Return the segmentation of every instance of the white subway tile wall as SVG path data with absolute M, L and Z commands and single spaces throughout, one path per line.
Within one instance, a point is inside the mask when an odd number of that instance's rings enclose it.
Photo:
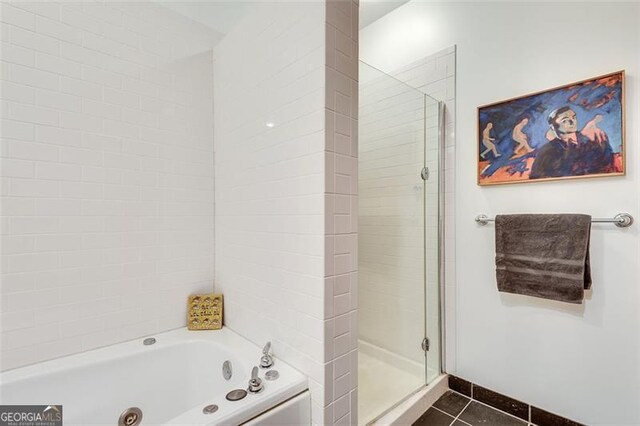
M 1 104 L 2 116 L 2 205 L 1 368 L 5 370 L 186 325 L 186 295 L 213 289 L 214 172 L 213 167 L 213 63 L 211 49 L 219 35 L 162 7 L 144 2 L 46 2 L 1 2 L 2 51 Z
M 308 375 L 314 405 L 324 405 L 325 355 L 324 328 L 324 236 L 325 52 L 324 2 L 274 2 L 256 5 L 215 48 L 214 85 L 216 160 L 216 213 L 215 218 L 216 272 L 215 290 L 225 294 L 225 325 L 259 345 L 272 341 L 274 354 Z
M 455 312 L 456 308 L 455 237 L 454 215 L 455 211 L 455 176 L 454 171 L 455 163 L 456 71 L 456 47 L 452 46 L 404 66 L 400 69 L 388 71 L 394 77 L 438 100 L 445 103 L 445 127 L 444 170 L 440 172 L 440 178 L 444 178 L 444 214 L 444 255 L 445 267 L 443 272 L 445 280 L 445 311 L 446 336 L 445 343 L 446 355 L 445 366 L 447 371 L 455 371 L 456 335 Z M 438 305 L 440 301 L 435 297 L 429 297 L 436 294 L 434 286 L 438 283 L 435 274 L 437 269 L 432 262 L 435 248 L 433 243 L 435 239 L 427 236 L 427 333 L 430 337 L 437 335 L 440 322 Z M 437 127 L 432 125 L 434 121 L 428 120 L 427 137 L 427 164 L 431 170 L 438 167 L 434 162 L 435 154 L 432 141 L 437 138 Z M 435 205 L 436 200 L 427 198 L 427 231 L 434 231 L 435 224 L 434 209 L 428 208 Z M 432 348 L 429 353 L 429 357 L 440 353 L 439 342 L 432 339 Z M 435 194 L 436 192 L 428 187 L 428 194 Z
M 324 274 L 325 278 L 324 314 L 325 374 L 323 383 L 325 394 L 324 405 L 319 405 L 316 400 L 312 402 L 313 419 L 316 424 L 354 425 L 358 423 L 357 401 L 358 279 L 358 69 L 359 65 L 358 32 L 359 4 L 357 0 L 327 0 L 326 5 L 326 47 L 325 144 L 325 206 L 324 240 L 325 254 Z
M 425 125 L 437 125 L 437 103 L 425 101 L 424 93 L 364 64 L 360 82 L 359 199 L 359 314 L 360 320 L 359 339 L 416 362 L 418 372 L 424 364 L 425 357 L 420 345 L 425 333 L 425 213 L 434 218 L 436 232 L 438 215 L 437 194 L 437 175 L 438 171 L 437 138 L 425 142 Z M 424 184 L 420 174 L 427 159 L 432 178 L 427 182 L 428 203 L 425 210 Z M 436 147 L 435 155 L 427 155 L 427 148 Z M 428 232 L 428 237 L 437 239 L 437 233 Z M 432 194 L 436 197 L 432 206 Z

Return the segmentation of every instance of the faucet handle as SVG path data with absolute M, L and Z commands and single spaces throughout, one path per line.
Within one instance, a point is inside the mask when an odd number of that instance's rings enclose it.
M 258 371 L 259 371 L 257 366 L 254 366 L 252 370 L 251 377 L 247 390 L 252 393 L 258 393 L 262 391 L 264 387 L 262 381 L 258 376 Z
M 273 364 L 273 358 L 269 353 L 271 346 L 271 342 L 267 342 L 267 343 L 263 349 L 263 354 L 260 360 L 260 367 L 263 368 L 268 368 L 272 366 Z

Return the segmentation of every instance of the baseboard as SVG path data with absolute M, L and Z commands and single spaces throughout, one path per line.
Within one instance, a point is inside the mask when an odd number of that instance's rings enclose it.
M 458 377 L 449 375 L 449 388 L 468 397 L 519 418 L 528 422 L 535 426 L 584 426 L 580 423 L 566 418 L 499 393 Z

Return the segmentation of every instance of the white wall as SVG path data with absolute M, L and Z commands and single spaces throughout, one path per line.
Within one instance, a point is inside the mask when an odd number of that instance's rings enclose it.
M 186 325 L 186 295 L 213 289 L 213 200 L 212 42 L 215 35 L 200 25 L 160 7 L 141 3 L 86 2 L 61 3 L 51 2 L 2 2 L 2 93 L 2 278 L 1 295 L 2 369 L 8 369 Z
M 215 66 L 216 212 L 216 290 L 225 294 L 225 325 L 261 346 L 271 340 L 274 354 L 310 376 L 313 404 L 323 407 L 324 361 L 324 86 L 324 3 L 268 3 L 254 8 L 215 49 Z
M 271 2 L 257 5 L 215 49 L 216 229 L 216 290 L 225 293 L 225 325 L 260 345 L 272 340 L 274 353 L 308 375 L 312 397 L 312 419 L 315 424 L 350 424 L 356 421 L 356 334 L 350 332 L 356 329 L 356 261 L 357 121 L 357 16 L 357 4 L 350 1 L 333 2 Z
M 581 307 L 520 296 L 500 294 L 496 291 L 493 264 L 493 228 L 477 226 L 473 220 L 476 214 L 577 212 L 606 217 L 624 210 L 639 217 L 638 136 L 638 77 L 640 69 L 640 7 L 637 3 L 512 3 L 427 3 L 412 1 L 361 31 L 361 59 L 389 71 L 453 44 L 457 44 L 456 137 L 458 144 L 455 168 L 456 192 L 456 243 L 455 270 L 457 282 L 455 374 L 511 396 L 587 424 L 640 424 L 640 394 L 639 259 L 638 226 L 623 230 L 607 225 L 594 225 L 592 235 L 593 292 Z M 621 69 L 627 70 L 627 176 L 621 177 L 481 188 L 476 185 L 476 106 Z
M 217 254 L 216 289 L 226 294 L 225 324 L 260 345 L 272 339 L 274 352 L 310 376 L 315 424 L 356 422 L 357 192 L 357 1 L 277 2 L 259 4 L 216 49 L 214 67 L 211 50 L 220 35 L 149 2 L 2 3 L 3 117 L 3 280 L 2 293 L 3 368 L 9 368 L 185 325 L 186 295 L 198 291 L 211 291 L 213 275 L 214 181 L 213 123 L 215 119 Z

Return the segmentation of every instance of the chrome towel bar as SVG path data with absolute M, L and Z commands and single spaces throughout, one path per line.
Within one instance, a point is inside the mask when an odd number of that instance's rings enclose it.
M 592 223 L 612 223 L 621 228 L 625 228 L 632 225 L 634 221 L 633 217 L 627 213 L 620 213 L 611 218 L 592 218 Z M 481 214 L 475 217 L 475 222 L 481 225 L 486 225 L 490 222 L 496 221 L 494 218 L 490 218 L 483 214 Z

